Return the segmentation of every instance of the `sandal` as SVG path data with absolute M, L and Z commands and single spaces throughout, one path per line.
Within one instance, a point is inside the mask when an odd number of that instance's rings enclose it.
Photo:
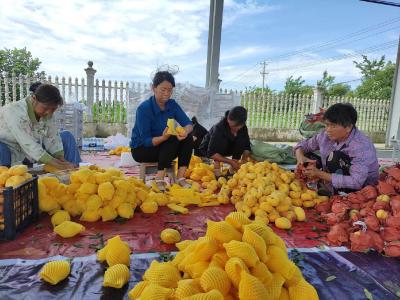
M 185 188 L 190 188 L 193 186 L 187 182 L 185 178 L 182 177 L 182 178 L 177 179 L 176 183 L 182 187 Z
M 163 180 L 156 180 L 154 181 L 157 187 L 160 191 L 161 192 L 166 192 L 166 182 Z

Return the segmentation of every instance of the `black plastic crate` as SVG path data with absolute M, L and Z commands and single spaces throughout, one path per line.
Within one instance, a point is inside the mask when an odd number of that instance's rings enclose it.
M 36 175 L 19 186 L 15 188 L 10 188 L 10 187 L 0 190 L 0 240 L 7 240 L 14 239 L 18 233 L 22 232 L 24 229 L 32 223 L 38 220 L 39 216 L 38 191 L 38 179 Z

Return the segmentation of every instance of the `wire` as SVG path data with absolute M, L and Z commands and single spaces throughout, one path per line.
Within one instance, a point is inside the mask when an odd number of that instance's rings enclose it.
M 392 6 L 400 7 L 400 3 L 390 2 L 391 1 L 375 0 L 359 0 L 361 1 L 373 3 L 378 4 L 380 4 Z
M 283 54 L 272 57 L 269 59 L 265 59 L 265 61 L 269 61 L 286 58 L 303 53 L 311 51 L 315 51 L 326 48 L 330 48 L 332 46 L 336 46 L 337 43 L 354 37 L 372 31 L 379 29 L 383 27 L 400 21 L 400 16 L 374 25 L 369 26 L 360 30 L 326 42 L 319 44 L 303 48 L 299 50 L 293 51 Z M 389 28 L 390 29 L 381 30 L 380 32 L 374 33 L 368 36 L 359 38 L 358 40 L 348 41 L 351 42 L 358 41 L 369 37 L 378 34 L 398 28 L 399 27 Z M 338 45 L 344 44 L 349 42 L 343 42 Z
M 359 53 L 353 54 L 346 54 L 333 57 L 330 57 L 319 60 L 296 65 L 290 65 L 285 67 L 277 68 L 273 68 L 269 69 L 269 72 L 276 72 L 280 71 L 296 69 L 303 68 L 320 64 L 324 63 L 328 63 L 348 58 L 357 57 L 364 54 L 374 52 L 381 50 L 383 50 L 395 47 L 397 45 L 397 41 L 391 41 L 393 42 L 389 42 L 372 46 L 361 50 L 358 50 Z

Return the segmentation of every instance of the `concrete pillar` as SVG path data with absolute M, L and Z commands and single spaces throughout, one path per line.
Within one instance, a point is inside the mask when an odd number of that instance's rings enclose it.
M 87 111 L 88 121 L 93 121 L 92 110 L 94 102 L 94 76 L 96 72 L 96 71 L 93 67 L 92 69 L 93 63 L 92 61 L 88 61 L 88 66 L 85 70 L 87 77 L 87 91 L 86 89 Z
M 314 113 L 314 114 L 319 112 L 323 105 L 323 95 L 322 90 L 318 87 L 314 88 L 313 102 L 312 105 L 312 113 Z
M 389 113 L 389 122 L 386 134 L 386 147 L 390 147 L 393 140 L 400 140 L 400 73 L 399 69 L 400 63 L 400 37 L 399 42 L 397 54 L 395 74 L 394 75 L 392 88 L 391 101 Z
M 210 9 L 209 24 L 208 45 L 206 79 L 206 87 L 213 88 L 217 88 L 218 84 L 218 75 L 220 52 L 221 36 L 222 26 L 223 10 L 224 0 L 210 0 Z

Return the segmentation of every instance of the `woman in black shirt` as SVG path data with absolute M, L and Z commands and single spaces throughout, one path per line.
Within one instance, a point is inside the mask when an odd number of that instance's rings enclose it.
M 238 170 L 240 166 L 239 160 L 246 161 L 250 154 L 250 141 L 246 124 L 247 116 L 247 112 L 245 108 L 241 106 L 236 106 L 225 113 L 225 117 L 220 122 L 213 126 L 204 138 L 200 146 L 200 152 L 205 156 L 214 160 L 214 166 L 215 174 L 217 177 L 221 175 L 220 163 L 226 163 L 230 165 L 231 172 Z M 228 158 L 230 155 L 232 158 Z

